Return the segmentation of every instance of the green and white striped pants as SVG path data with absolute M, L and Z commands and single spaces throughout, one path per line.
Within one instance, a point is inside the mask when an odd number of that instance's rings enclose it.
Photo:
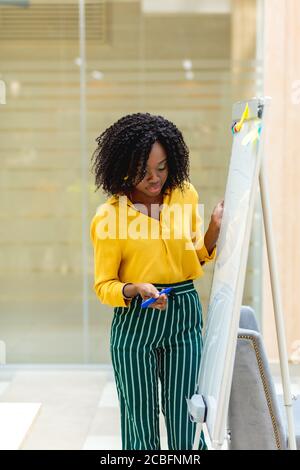
M 172 285 L 173 289 L 169 294 L 166 311 L 153 308 L 141 308 L 142 299 L 140 295 L 136 296 L 128 307 L 115 307 L 111 328 L 110 348 L 116 384 L 120 405 L 121 421 L 122 449 L 160 450 L 158 379 L 161 384 L 161 400 L 162 412 L 165 418 L 169 449 L 175 450 L 192 449 L 197 425 L 189 417 L 186 398 L 191 398 L 196 391 L 202 346 L 202 309 L 198 294 L 191 279 L 183 282 L 170 284 L 154 284 L 158 290 Z M 207 448 L 202 432 L 199 449 Z

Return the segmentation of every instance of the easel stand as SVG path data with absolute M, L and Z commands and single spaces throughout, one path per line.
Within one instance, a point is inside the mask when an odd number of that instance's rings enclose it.
M 261 167 L 259 175 L 260 190 L 266 242 L 271 285 L 275 320 L 277 340 L 279 352 L 281 376 L 282 380 L 283 388 L 284 403 L 286 411 L 288 428 L 289 443 L 289 447 L 292 451 L 297 449 L 296 444 L 292 400 L 288 363 L 288 359 L 284 325 L 284 321 L 280 291 L 280 284 L 279 279 L 275 245 L 273 236 L 271 212 L 271 207 L 269 198 L 268 185 L 265 168 L 264 159 L 262 159 Z
M 283 385 L 284 403 L 287 417 L 288 431 L 288 439 L 289 449 L 293 450 L 297 449 L 295 436 L 295 432 L 291 390 L 289 373 L 284 321 L 281 296 L 275 245 L 274 241 L 272 225 L 271 208 L 265 167 L 264 158 L 260 158 L 260 164 L 257 169 L 256 179 L 258 175 L 266 242 L 272 294 L 277 339 L 279 352 L 281 376 Z M 202 390 L 202 396 L 200 393 L 196 394 L 187 402 L 191 420 L 199 424 L 196 428 L 196 432 L 193 449 L 198 450 L 202 425 L 200 423 L 206 422 L 207 407 L 206 404 L 207 397 L 203 393 L 203 383 L 199 390 Z M 236 132 L 240 131 L 243 122 L 249 118 L 248 114 L 248 104 L 241 118 L 241 111 L 246 104 L 240 101 L 237 106 L 234 107 L 236 116 L 240 120 L 238 124 L 235 124 Z M 259 99 L 249 100 L 251 116 L 262 118 L 262 107 Z M 229 401 L 230 391 L 230 387 L 227 387 L 224 393 L 226 398 L 223 402 L 222 418 L 219 423 L 226 419 L 226 414 L 225 410 Z M 216 449 L 222 449 L 222 444 L 221 440 L 215 440 L 214 445 Z M 238 306 L 237 302 L 235 312 L 239 314 Z M 258 129 L 255 134 L 259 140 Z M 259 151 L 260 156 L 262 147 L 261 145 Z M 244 261 L 244 266 L 246 266 L 246 257 Z M 235 325 L 238 329 L 238 320 Z M 248 240 L 250 239 L 250 227 Z M 240 301 L 243 298 L 241 293 Z

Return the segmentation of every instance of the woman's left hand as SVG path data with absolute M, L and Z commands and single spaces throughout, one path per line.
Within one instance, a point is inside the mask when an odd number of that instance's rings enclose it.
M 219 236 L 224 207 L 224 199 L 217 204 L 212 213 L 210 223 L 207 231 L 204 238 L 204 243 L 207 250 L 209 254 L 212 252 L 215 246 Z
M 217 204 L 212 213 L 211 218 L 210 226 L 212 226 L 212 230 L 219 234 L 223 215 L 224 205 L 224 199 Z

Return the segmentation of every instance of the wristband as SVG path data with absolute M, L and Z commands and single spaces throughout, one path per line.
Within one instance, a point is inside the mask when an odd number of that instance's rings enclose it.
M 124 298 L 129 300 L 133 298 L 134 297 L 127 297 L 124 293 L 124 289 L 126 285 L 132 284 L 134 283 L 128 283 L 124 284 L 124 285 L 122 289 L 122 294 Z

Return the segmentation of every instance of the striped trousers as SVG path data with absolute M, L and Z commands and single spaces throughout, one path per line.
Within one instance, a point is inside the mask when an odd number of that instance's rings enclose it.
M 193 448 L 196 426 L 189 416 L 186 398 L 191 398 L 196 391 L 202 346 L 202 307 L 192 280 L 171 284 L 154 284 L 158 290 L 172 285 L 173 289 L 169 294 L 166 311 L 153 308 L 141 308 L 142 299 L 140 295 L 136 296 L 128 307 L 115 307 L 111 326 L 110 349 L 120 407 L 121 421 L 122 449 L 160 450 L 159 416 L 160 412 L 158 380 L 161 386 L 161 409 L 165 419 L 169 449 L 176 450 L 182 449 L 187 450 Z M 199 449 L 207 449 L 202 432 Z

